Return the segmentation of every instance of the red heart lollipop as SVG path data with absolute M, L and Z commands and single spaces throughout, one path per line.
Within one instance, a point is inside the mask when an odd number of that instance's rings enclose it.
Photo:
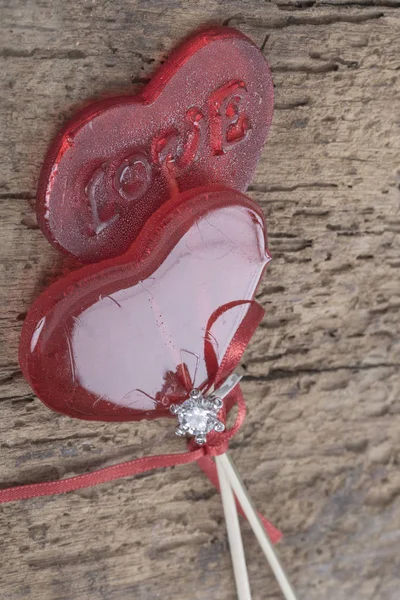
M 266 248 L 265 220 L 258 205 L 239 192 L 218 186 L 190 190 L 171 199 L 153 214 L 127 253 L 119 257 L 85 267 L 54 283 L 33 305 L 24 324 L 20 346 L 20 362 L 24 375 L 42 401 L 59 412 L 84 419 L 112 421 L 135 420 L 169 415 L 169 405 L 188 396 L 182 379 L 188 375 L 197 387 L 201 387 L 207 378 L 204 342 L 209 317 L 220 307 L 232 302 L 252 299 L 269 257 Z M 209 331 L 217 356 L 221 359 L 248 310 L 248 306 L 241 304 L 222 314 Z
M 55 140 L 48 153 L 40 177 L 37 201 L 38 222 L 47 238 L 60 249 L 85 262 L 93 262 L 119 255 L 127 250 L 149 217 L 170 195 L 164 166 L 167 160 L 173 161 L 178 185 L 182 191 L 209 183 L 218 183 L 244 191 L 252 176 L 267 135 L 273 113 L 273 86 L 268 66 L 260 50 L 240 32 L 229 28 L 215 27 L 192 36 L 174 51 L 140 95 L 102 100 L 85 109 L 73 118 Z

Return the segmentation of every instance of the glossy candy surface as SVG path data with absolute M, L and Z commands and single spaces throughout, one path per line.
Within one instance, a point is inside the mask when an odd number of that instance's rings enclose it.
M 266 234 L 264 218 L 258 205 L 241 193 L 218 186 L 190 190 L 169 200 L 150 218 L 129 250 L 122 256 L 85 267 L 56 282 L 35 301 L 25 321 L 20 344 L 20 363 L 24 375 L 42 401 L 55 410 L 78 418 L 111 421 L 136 420 L 169 415 L 169 405 L 187 398 L 180 374 L 188 373 L 195 386 L 201 386 L 207 377 L 204 355 L 204 338 L 208 319 L 217 308 L 231 301 L 252 299 L 269 257 L 266 248 Z M 222 357 L 248 309 L 245 304 L 228 311 L 215 322 L 210 332 L 218 357 Z
M 173 166 L 173 175 L 181 191 L 205 184 L 216 183 L 244 191 L 252 176 L 267 135 L 273 113 L 273 86 L 268 66 L 260 50 L 240 32 L 229 28 L 215 27 L 194 35 L 177 48 L 139 95 L 107 99 L 93 104 L 76 115 L 54 141 L 45 160 L 38 187 L 37 210 L 39 224 L 46 237 L 60 249 L 84 262 L 94 262 L 119 255 L 128 249 L 151 214 L 170 196 L 166 163 Z

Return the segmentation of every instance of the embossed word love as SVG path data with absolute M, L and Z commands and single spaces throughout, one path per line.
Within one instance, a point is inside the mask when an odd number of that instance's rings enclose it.
M 169 180 L 172 172 L 180 191 L 211 183 L 219 183 L 238 190 L 245 190 L 252 176 L 267 135 L 273 113 L 273 86 L 268 66 L 260 50 L 240 32 L 229 28 L 215 27 L 192 36 L 177 48 L 139 95 L 106 99 L 87 107 L 71 120 L 53 143 L 46 158 L 39 181 L 37 204 L 38 221 L 46 237 L 60 249 L 84 262 L 93 262 L 120 255 L 127 250 L 153 212 L 170 197 Z

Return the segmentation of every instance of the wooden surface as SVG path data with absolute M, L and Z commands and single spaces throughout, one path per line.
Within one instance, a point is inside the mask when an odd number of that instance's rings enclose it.
M 273 257 L 259 297 L 268 312 L 246 355 L 244 389 L 250 410 L 246 423 L 232 445 L 232 453 L 259 508 L 286 533 L 279 551 L 301 600 L 398 600 L 400 582 L 400 333 L 399 320 L 400 298 L 400 2 L 396 0 L 231 0 L 161 1 L 1 0 L 2 138 L 0 164 L 1 239 L 0 474 L 1 486 L 63 477 L 122 460 L 157 452 L 157 438 L 163 451 L 177 451 L 183 443 L 170 437 L 170 423 L 102 424 L 80 422 L 52 414 L 32 394 L 17 364 L 17 345 L 24 315 L 33 299 L 56 276 L 73 266 L 51 247 L 38 230 L 33 209 L 38 172 L 50 139 L 82 100 L 109 92 L 137 89 L 178 40 L 203 23 L 218 22 L 238 27 L 260 45 L 271 64 L 276 88 L 276 109 L 272 130 L 250 192 L 262 205 L 267 216 Z M 187 466 L 59 497 L 9 504 L 0 508 L 1 600 L 66 600 L 234 600 L 235 596 L 220 498 L 195 466 Z M 246 523 L 243 527 L 254 600 L 277 599 L 281 597 Z

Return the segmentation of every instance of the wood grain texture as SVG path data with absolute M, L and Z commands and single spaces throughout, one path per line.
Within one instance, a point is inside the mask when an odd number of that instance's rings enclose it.
M 102 0 L 1 0 L 2 138 L 0 149 L 1 270 L 0 361 L 0 486 L 64 477 L 133 457 L 181 448 L 168 423 L 104 424 L 80 422 L 51 413 L 33 396 L 17 364 L 17 346 L 23 318 L 32 300 L 56 277 L 75 266 L 53 250 L 37 228 L 33 206 L 39 169 L 50 139 L 81 102 L 105 93 L 138 89 L 174 45 L 192 29 L 209 22 L 235 25 L 254 40 L 270 60 L 276 87 L 276 110 L 272 130 L 250 193 L 265 208 L 273 259 L 258 297 L 268 312 L 245 357 L 243 387 L 250 411 L 244 427 L 232 443 L 232 454 L 259 508 L 285 532 L 280 555 L 302 600 L 398 600 L 400 580 L 400 324 L 400 2 L 396 0 L 233 0 L 223 3 L 213 0 Z M 0 508 L 1 600 L 155 600 L 234 600 L 235 595 L 220 499 L 194 465 L 174 469 L 63 496 L 9 504 Z M 254 600 L 278 600 L 281 596 L 246 523 L 243 528 Z

